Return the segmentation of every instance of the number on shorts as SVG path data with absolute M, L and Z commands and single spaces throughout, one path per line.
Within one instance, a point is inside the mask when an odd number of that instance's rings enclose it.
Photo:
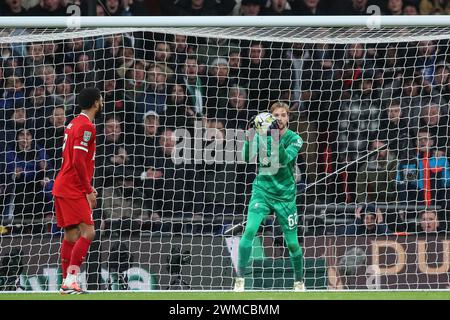
M 287 219 L 288 219 L 288 224 L 289 228 L 293 228 L 293 227 L 297 226 L 298 222 L 298 216 L 296 213 L 294 214 L 289 215 Z

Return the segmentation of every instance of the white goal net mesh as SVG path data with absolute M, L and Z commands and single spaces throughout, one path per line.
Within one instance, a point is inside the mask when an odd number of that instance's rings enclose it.
M 255 114 L 267 111 L 273 101 L 284 101 L 291 107 L 289 128 L 300 135 L 305 142 L 297 158 L 296 173 L 299 241 L 303 249 L 306 289 L 446 289 L 449 283 L 449 219 L 447 203 L 450 198 L 449 129 L 450 73 L 449 39 L 450 28 L 196 28 L 51 29 L 5 29 L 0 31 L 0 290 L 56 291 L 61 283 L 59 252 L 62 232 L 57 228 L 51 191 L 60 166 L 64 128 L 78 113 L 76 96 L 86 85 L 99 87 L 105 100 L 104 115 L 96 121 L 97 133 L 96 168 L 93 183 L 99 192 L 98 207 L 93 213 L 97 234 L 82 270 L 82 286 L 90 290 L 124 290 L 231 289 L 236 272 L 238 244 L 242 230 L 225 231 L 245 220 L 257 165 L 244 162 L 240 156 L 248 120 Z M 277 217 L 271 213 L 262 225 L 254 241 L 246 282 L 247 289 L 292 289 L 294 276 Z

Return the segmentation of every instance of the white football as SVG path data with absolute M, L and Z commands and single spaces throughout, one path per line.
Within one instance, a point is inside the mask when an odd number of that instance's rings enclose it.
M 255 129 L 258 131 L 263 131 L 267 130 L 270 125 L 276 120 L 273 116 L 272 114 L 265 112 L 257 115 L 254 121 Z

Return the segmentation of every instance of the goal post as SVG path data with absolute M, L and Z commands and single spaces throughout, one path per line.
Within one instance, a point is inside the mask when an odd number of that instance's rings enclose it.
M 98 86 L 104 98 L 104 115 L 95 121 L 97 129 L 96 166 L 93 183 L 99 192 L 98 207 L 93 213 L 97 234 L 82 272 L 82 286 L 90 290 L 231 290 L 236 271 L 238 247 L 242 228 L 226 231 L 245 221 L 257 164 L 244 162 L 241 155 L 248 119 L 261 112 L 266 112 L 274 101 L 285 101 L 290 107 L 289 127 L 305 140 L 295 165 L 299 239 L 304 253 L 306 286 L 308 290 L 449 289 L 449 217 L 447 203 L 450 198 L 449 130 L 450 72 L 450 23 L 445 16 L 394 17 L 388 16 L 286 17 L 58 17 L 0 18 L 0 147 L 0 291 L 20 290 L 57 291 L 61 282 L 59 251 L 62 230 L 57 229 L 51 192 L 55 175 L 60 168 L 64 126 L 78 114 L 76 95 L 85 86 Z M 264 221 L 254 241 L 246 282 L 247 289 L 292 289 L 294 276 L 278 219 L 272 212 Z

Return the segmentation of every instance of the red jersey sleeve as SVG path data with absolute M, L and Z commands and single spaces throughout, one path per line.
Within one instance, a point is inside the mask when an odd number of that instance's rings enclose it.
M 91 175 L 90 164 L 92 160 L 90 156 L 92 150 L 95 149 L 95 140 L 96 134 L 95 127 L 87 124 L 78 127 L 80 128 L 75 133 L 73 151 L 73 161 L 72 165 L 77 173 L 82 189 L 81 191 L 87 194 L 91 193 L 93 189 L 90 183 Z
M 81 150 L 87 153 L 94 147 L 96 136 L 96 131 L 94 126 L 89 124 L 82 124 L 75 133 L 74 136 L 74 150 Z

